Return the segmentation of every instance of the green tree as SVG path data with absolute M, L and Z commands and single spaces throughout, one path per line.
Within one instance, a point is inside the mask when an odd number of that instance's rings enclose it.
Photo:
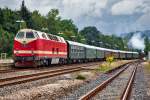
M 145 45 L 145 49 L 144 50 L 147 56 L 148 52 L 149 50 L 150 52 L 150 42 L 148 36 L 146 36 L 144 40 Z
M 2 9 L 0 7 L 0 25 L 3 25 L 4 21 L 4 18 Z
M 59 30 L 63 32 L 68 31 L 72 31 L 74 33 L 78 33 L 78 29 L 71 19 L 68 20 L 66 19 L 62 20 L 61 20 L 60 24 L 61 30 Z
M 60 26 L 59 25 L 60 29 L 59 31 L 63 33 L 64 33 L 65 37 L 68 37 L 66 39 L 77 41 L 79 41 L 78 33 L 78 29 L 75 24 L 74 24 L 72 20 L 71 20 L 63 19 L 65 20 L 61 20 L 59 24 Z
M 47 22 L 45 17 L 40 14 L 36 9 L 35 11 L 33 11 L 32 15 L 33 27 L 35 30 L 39 30 L 43 31 L 42 28 L 47 28 Z
M 98 31 L 96 27 L 92 26 L 87 26 L 89 27 L 85 27 L 82 31 L 81 29 L 80 34 L 84 36 L 88 44 L 92 45 L 96 45 L 96 42 L 99 41 L 100 31 Z
M 4 8 L 2 12 L 3 12 L 3 19 L 2 28 L 7 31 L 10 32 L 16 33 L 17 32 L 16 19 L 18 16 L 17 17 L 16 12 L 11 10 L 7 8 Z
M 32 17 L 30 11 L 26 8 L 24 0 L 22 2 L 20 13 L 21 17 L 26 23 L 28 28 L 33 28 L 33 24 Z
M 59 31 L 60 30 L 59 23 L 61 19 L 58 15 L 59 15 L 59 13 L 58 9 L 52 9 L 52 10 L 48 12 L 47 19 L 48 31 L 52 34 L 57 34 Z

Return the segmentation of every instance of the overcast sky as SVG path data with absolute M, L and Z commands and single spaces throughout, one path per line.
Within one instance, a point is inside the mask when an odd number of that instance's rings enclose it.
M 60 13 L 60 16 L 62 16 L 62 18 L 67 18 L 72 19 L 79 29 L 81 29 L 86 26 L 95 26 L 102 32 L 108 34 L 118 34 L 132 31 L 141 30 L 146 30 L 150 29 L 150 0 L 25 0 L 26 5 L 31 11 L 35 10 L 39 10 L 39 11 L 42 15 L 46 15 L 50 9 L 55 8 L 59 9 Z M 2 8 L 7 7 L 16 10 L 20 9 L 20 7 L 22 0 L 0 0 L 0 7 Z

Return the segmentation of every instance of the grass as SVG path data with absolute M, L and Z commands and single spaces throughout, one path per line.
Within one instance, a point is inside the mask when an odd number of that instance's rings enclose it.
M 101 73 L 107 72 L 107 71 L 117 67 L 124 64 L 128 62 L 131 62 L 127 60 L 114 60 L 110 65 L 109 62 L 105 62 L 98 66 L 100 67 L 96 68 L 97 73 L 98 72 L 103 72 Z
M 150 62 L 144 62 L 145 70 L 150 73 Z
M 111 69 L 112 69 L 111 66 L 108 65 L 110 64 L 104 63 L 100 65 L 96 70 L 96 71 L 101 72 L 105 72 Z
M 81 80 L 85 80 L 87 78 L 84 76 L 79 74 L 76 78 L 77 79 Z

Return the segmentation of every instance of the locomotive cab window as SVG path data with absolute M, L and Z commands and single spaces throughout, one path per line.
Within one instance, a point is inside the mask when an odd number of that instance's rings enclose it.
M 24 32 L 19 32 L 16 37 L 16 38 L 20 39 L 24 38 Z
M 33 32 L 27 32 L 26 34 L 26 38 L 35 38 Z

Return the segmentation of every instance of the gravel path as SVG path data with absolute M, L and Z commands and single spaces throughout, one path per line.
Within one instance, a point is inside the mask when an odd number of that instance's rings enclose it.
M 141 64 L 138 64 L 137 69 L 137 70 L 134 82 L 132 88 L 132 90 L 130 100 L 150 100 L 150 97 L 149 99 L 146 93 L 146 86 L 145 82 L 144 77 L 143 69 Z
M 90 81 L 82 85 L 81 87 L 74 91 L 71 91 L 71 93 L 63 97 L 61 97 L 57 100 L 78 100 L 79 98 L 80 97 L 85 94 L 89 91 L 96 87 L 97 85 L 102 83 L 102 82 L 110 77 L 112 77 L 110 76 L 114 74 L 113 73 L 117 72 L 115 71 L 113 72 L 111 73 L 113 74 L 104 74 L 97 76 L 97 78 Z M 121 70 L 120 68 L 119 70 Z

